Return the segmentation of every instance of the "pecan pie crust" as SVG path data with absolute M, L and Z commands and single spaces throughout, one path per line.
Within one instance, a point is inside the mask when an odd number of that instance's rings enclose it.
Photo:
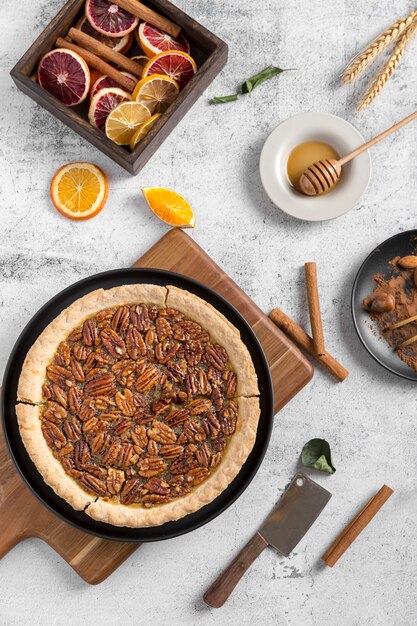
M 249 353 L 236 328 L 215 308 L 193 294 L 171 286 L 130 285 L 107 290 L 97 290 L 76 301 L 47 326 L 28 353 L 19 379 L 17 414 L 21 435 L 28 452 L 46 482 L 75 509 L 83 510 L 95 519 L 115 525 L 135 527 L 154 526 L 178 519 L 197 510 L 217 497 L 236 476 L 253 447 L 260 413 L 256 373 Z

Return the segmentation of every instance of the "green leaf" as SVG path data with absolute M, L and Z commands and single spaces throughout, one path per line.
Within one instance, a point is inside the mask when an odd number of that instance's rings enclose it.
M 254 89 L 264 82 L 283 72 L 287 70 L 272 66 L 267 66 L 264 70 L 257 74 L 249 78 L 242 84 L 241 89 L 241 93 L 250 93 Z
M 237 94 L 233 94 L 231 95 L 220 97 L 213 97 L 210 102 L 212 104 L 216 104 L 232 102 L 237 100 L 238 99 L 238 95 Z
M 326 440 L 317 438 L 311 440 L 304 445 L 301 455 L 301 461 L 304 466 L 328 473 L 333 474 L 336 470 L 332 464 L 330 447 L 328 442 Z

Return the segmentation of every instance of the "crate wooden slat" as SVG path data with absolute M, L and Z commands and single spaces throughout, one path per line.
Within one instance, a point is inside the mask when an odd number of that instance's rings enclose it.
M 32 77 L 42 56 L 54 47 L 55 41 L 60 37 L 65 37 L 78 18 L 82 13 L 85 0 L 69 0 L 13 68 L 10 73 L 17 87 L 73 130 L 83 137 L 130 173 L 136 175 L 143 167 L 204 91 L 227 62 L 228 49 L 227 44 L 167 0 L 146 0 L 148 6 L 181 26 L 181 31 L 190 43 L 198 65 L 198 71 L 191 81 L 182 90 L 170 107 L 159 119 L 143 140 L 138 144 L 132 153 L 128 148 L 117 145 L 106 137 L 103 133 L 89 124 L 83 104 L 78 107 L 67 107 L 37 84 Z

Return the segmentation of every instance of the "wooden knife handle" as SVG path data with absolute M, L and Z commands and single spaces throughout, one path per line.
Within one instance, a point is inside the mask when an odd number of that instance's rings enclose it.
M 231 594 L 241 578 L 255 560 L 262 552 L 266 548 L 268 544 L 260 534 L 256 533 L 242 549 L 240 552 L 230 564 L 220 575 L 214 582 L 204 595 L 204 602 L 214 608 L 218 608 L 222 606 Z

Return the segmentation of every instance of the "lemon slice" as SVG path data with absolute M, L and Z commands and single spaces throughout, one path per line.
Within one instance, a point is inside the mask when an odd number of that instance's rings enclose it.
M 157 113 L 144 123 L 139 128 L 133 136 L 130 142 L 130 149 L 133 151 L 138 142 L 142 140 L 153 126 L 157 120 L 161 117 L 161 114 Z
M 177 96 L 179 92 L 179 87 L 176 81 L 168 76 L 164 75 L 155 74 L 144 78 L 137 83 L 132 95 L 132 100 L 140 102 L 146 105 L 152 113 L 160 113 L 164 112 Z
M 106 121 L 105 130 L 107 137 L 119 145 L 129 144 L 132 138 L 140 126 L 151 117 L 149 109 L 143 104 L 138 102 L 130 101 L 120 104 L 110 112 Z

